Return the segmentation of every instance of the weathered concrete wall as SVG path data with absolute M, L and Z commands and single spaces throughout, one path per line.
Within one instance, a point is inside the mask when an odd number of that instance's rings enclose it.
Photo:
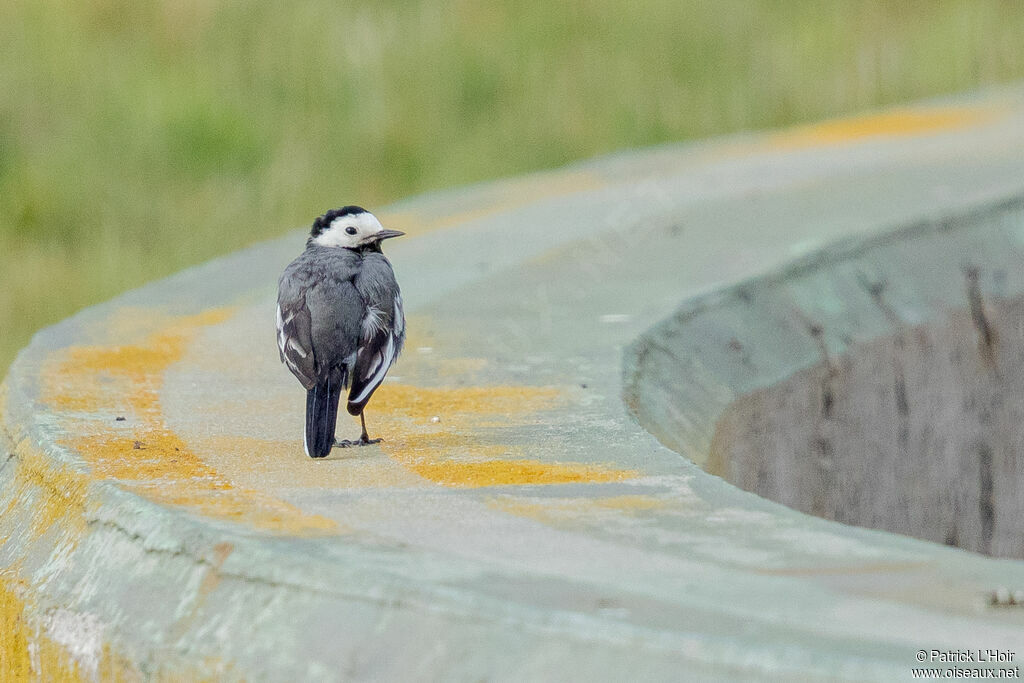
M 733 367 L 722 319 L 697 330 L 722 360 L 695 352 L 664 371 L 692 397 L 679 416 L 651 382 L 626 386 L 631 405 L 667 425 L 682 458 L 637 424 L 623 404 L 622 350 L 687 299 L 727 287 L 690 310 L 708 311 L 729 300 L 729 287 L 839 239 L 870 235 L 929 217 L 953 216 L 1024 192 L 1024 90 L 1017 88 L 778 133 L 622 154 L 553 172 L 412 199 L 378 213 L 386 224 L 410 233 L 387 249 L 403 288 L 410 335 L 406 352 L 370 405 L 367 418 L 384 443 L 313 462 L 301 453 L 303 391 L 278 361 L 273 332 L 275 277 L 304 244 L 301 231 L 155 283 L 41 331 L 13 364 L 0 392 L 0 620 L 0 667 L 41 677 L 290 680 L 548 680 L 811 679 L 888 680 L 907 675 L 920 648 L 1018 648 L 1024 615 L 988 604 L 994 590 L 1024 587 L 1024 565 L 804 515 L 739 489 L 697 468 L 710 454 L 715 423 L 732 400 L 815 365 L 819 347 L 797 328 L 780 326 L 772 360 L 751 357 L 772 372 L 731 382 L 717 372 Z M 888 324 L 875 306 L 862 328 L 876 339 Z M 842 299 L 814 287 L 800 294 L 826 307 Z M 980 281 L 987 302 L 993 293 L 985 270 Z M 962 302 L 962 277 L 950 286 Z
M 692 397 L 680 389 L 686 384 L 662 381 L 669 366 L 701 362 L 738 393 L 718 418 L 705 469 L 749 491 L 807 513 L 845 523 L 891 531 L 1001 557 L 1024 557 L 1024 471 L 1019 457 L 1024 443 L 1024 282 L 1024 197 L 855 244 L 837 246 L 785 272 L 737 286 L 706 311 L 679 315 L 643 339 L 634 351 L 643 355 L 634 382 L 659 382 L 661 397 L 682 414 Z M 788 375 L 795 349 L 802 350 L 808 367 Z M 786 344 L 787 363 L 780 372 L 774 364 L 780 344 Z M 649 423 L 656 434 L 676 428 L 670 423 Z

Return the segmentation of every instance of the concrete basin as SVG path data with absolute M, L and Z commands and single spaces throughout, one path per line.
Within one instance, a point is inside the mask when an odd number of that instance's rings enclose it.
M 624 153 L 555 171 L 410 199 L 377 212 L 385 224 L 411 235 L 388 246 L 409 313 L 407 350 L 367 410 L 368 424 L 384 443 L 313 462 L 302 454 L 303 391 L 277 359 L 274 330 L 275 277 L 304 244 L 301 230 L 133 291 L 40 332 L 14 362 L 0 394 L 0 662 L 17 675 L 274 680 L 545 680 L 816 679 L 893 680 L 939 651 L 1020 648 L 1024 612 L 1010 606 L 1024 583 L 1024 564 L 948 546 L 947 498 L 916 500 L 893 514 L 933 516 L 938 533 L 914 533 L 938 543 L 840 523 L 867 524 L 838 514 L 826 459 L 854 458 L 876 441 L 800 416 L 821 417 L 828 372 L 850 367 L 850 381 L 834 390 L 832 415 L 852 415 L 853 384 L 882 392 L 870 410 L 887 411 L 885 444 L 900 442 L 894 363 L 903 363 L 906 405 L 916 415 L 930 357 L 907 355 L 921 325 L 943 325 L 972 368 L 1018 383 L 1016 313 L 1024 186 L 1024 88 L 1010 88 L 785 131 Z M 1009 436 L 970 461 L 971 491 L 955 499 L 973 510 L 975 529 L 955 525 L 964 548 L 1020 557 L 1018 536 L 1003 537 L 1004 503 L 986 496 L 1005 484 L 1000 468 L 1017 442 Z M 978 296 L 1001 345 L 985 361 L 969 296 Z M 811 457 L 806 474 L 751 476 L 761 465 L 789 469 Z M 993 425 L 1014 426 L 1016 402 L 1005 402 Z M 865 458 L 849 477 L 887 474 Z M 931 452 L 911 425 L 906 447 Z M 816 475 L 812 489 L 779 484 Z M 974 392 L 993 401 L 993 378 Z M 342 419 L 340 438 L 359 433 Z

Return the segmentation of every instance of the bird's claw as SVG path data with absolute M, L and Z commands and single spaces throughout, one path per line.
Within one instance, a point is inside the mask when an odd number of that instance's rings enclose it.
M 362 446 L 367 445 L 382 443 L 382 438 L 372 439 L 365 439 L 361 438 L 357 440 L 336 440 L 334 446 L 340 448 L 345 448 Z

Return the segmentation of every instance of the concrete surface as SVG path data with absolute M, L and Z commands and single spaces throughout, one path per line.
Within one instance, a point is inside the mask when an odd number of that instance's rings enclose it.
M 77 677 L 353 680 L 908 679 L 918 651 L 979 648 L 1020 651 L 1024 611 L 1003 607 L 1024 584 L 1024 564 L 817 519 L 747 493 L 702 471 L 717 418 L 737 393 L 697 362 L 679 380 L 700 386 L 671 451 L 634 420 L 622 399 L 640 395 L 623 382 L 623 350 L 686 301 L 782 266 L 832 242 L 953 215 L 1024 194 L 1024 88 L 1014 88 L 781 132 L 619 154 L 548 173 L 415 198 L 378 212 L 385 224 L 411 234 L 388 245 L 409 313 L 407 350 L 367 410 L 369 428 L 385 443 L 311 462 L 301 452 L 303 391 L 276 358 L 273 299 L 278 272 L 304 245 L 301 231 L 155 283 L 40 332 L 13 364 L 0 395 L 5 460 L 0 476 L 0 661 L 8 671 Z M 746 387 L 751 390 L 816 361 L 796 355 Z M 359 427 L 342 422 L 339 437 L 353 436 Z
M 1024 559 L 1024 463 L 1021 459 L 1024 417 L 1024 195 L 1014 199 L 883 236 L 839 243 L 778 273 L 693 301 L 635 341 L 627 355 L 626 396 L 639 421 L 667 445 L 689 454 L 707 470 L 746 490 L 801 511 L 841 522 L 890 531 L 1000 557 Z M 710 448 L 690 450 L 690 441 L 703 442 L 704 414 L 716 414 Z

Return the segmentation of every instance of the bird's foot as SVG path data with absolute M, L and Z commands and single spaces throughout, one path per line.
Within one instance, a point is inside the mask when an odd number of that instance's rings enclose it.
M 362 446 L 367 445 L 382 443 L 382 438 L 372 439 L 367 439 L 361 438 L 357 440 L 336 440 L 334 446 L 338 448 L 345 448 Z

